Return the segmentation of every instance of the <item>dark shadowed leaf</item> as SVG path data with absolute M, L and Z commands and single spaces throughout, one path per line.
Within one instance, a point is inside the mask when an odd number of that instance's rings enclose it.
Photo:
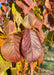
M 33 8 L 35 4 L 34 3 L 32 0 L 25 0 L 23 1 L 31 7 L 29 8 Z
M 2 7 L 5 12 L 6 14 L 8 10 L 8 7 L 2 4 L 1 5 Z
M 47 11 L 48 10 L 44 9 L 43 14 L 44 20 L 43 18 L 43 23 L 48 29 L 49 27 L 51 31 L 52 29 L 52 27 L 54 23 L 54 20 L 51 14 L 47 13 Z
M 3 56 L 7 61 L 12 62 L 17 62 L 23 59 L 22 58 L 22 57 L 20 53 L 20 47 L 21 37 L 20 37 L 17 35 L 13 35 L 15 34 L 11 35 L 6 39 L 2 45 L 1 50 L 1 52 Z
M 10 34 L 14 32 L 16 32 L 15 27 L 15 25 L 13 21 L 9 20 L 7 20 L 4 24 L 4 30 L 6 33 L 6 35 Z
M 22 8 L 24 15 L 28 14 L 29 13 L 29 9 L 25 4 L 20 1 L 16 1 L 16 4 L 21 8 Z
M 36 34 L 33 30 L 29 29 L 27 29 L 26 28 L 25 33 L 22 40 L 22 53 L 25 58 L 26 58 L 29 63 L 32 62 L 39 60 L 37 59 L 41 56 L 42 50 L 43 52 L 42 46 L 40 42 L 40 40 L 37 34 L 37 32 Z

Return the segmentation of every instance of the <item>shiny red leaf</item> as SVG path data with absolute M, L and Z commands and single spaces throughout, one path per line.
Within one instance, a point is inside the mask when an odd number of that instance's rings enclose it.
M 17 35 L 13 35 L 15 34 L 11 35 L 6 39 L 2 45 L 1 50 L 2 55 L 7 61 L 12 62 L 17 62 L 23 59 L 22 58 L 22 57 L 20 53 L 20 47 L 21 37 L 20 37 Z
M 22 53 L 25 58 L 26 58 L 29 63 L 33 62 L 39 60 L 37 59 L 41 56 L 42 50 L 43 52 L 42 46 L 40 42 L 40 40 L 37 34 L 37 32 L 36 34 L 33 30 L 29 29 L 27 29 L 26 28 L 25 33 L 22 40 Z

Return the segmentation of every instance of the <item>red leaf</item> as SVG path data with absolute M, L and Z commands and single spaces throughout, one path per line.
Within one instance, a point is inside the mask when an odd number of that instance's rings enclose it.
M 20 1 L 16 1 L 16 3 L 21 9 L 22 7 L 22 9 L 24 13 L 24 15 L 28 14 L 29 12 L 29 8 L 24 4 Z
M 2 4 L 1 5 L 2 7 L 5 12 L 6 14 L 8 10 L 8 7 Z
M 49 21 L 49 19 L 52 17 L 49 17 L 49 12 L 48 14 L 46 8 L 43 12 L 43 18 L 44 16 L 43 23 L 48 29 L 49 27 L 51 31 L 52 29 L 52 25 L 54 21 L 53 22 L 53 17 L 52 20 Z M 51 23 L 51 24 L 50 25 L 50 23 Z
M 25 58 L 26 58 L 29 63 L 33 62 L 39 60 L 37 59 L 41 56 L 42 50 L 43 52 L 42 45 L 41 44 L 38 36 L 37 33 L 36 34 L 33 30 L 29 29 L 26 29 L 25 33 L 22 40 L 22 53 Z
M 33 8 L 35 4 L 34 3 L 32 0 L 24 0 L 26 4 L 27 3 L 30 7 L 31 8 Z
M 24 11 L 24 15 L 26 15 L 30 12 L 28 11 L 35 6 L 35 3 L 31 0 L 23 0 L 19 1 L 16 1 L 16 3 L 21 9 L 22 7 L 23 13 Z
M 45 35 L 42 29 L 39 33 L 38 31 L 38 35 L 41 41 L 41 43 L 43 43 L 45 38 Z
M 42 24 L 41 20 L 36 17 L 36 21 L 34 25 L 34 27 L 35 27 L 40 31 L 41 31 L 42 25 Z
M 0 19 L 0 24 L 2 24 L 1 17 Z
M 28 12 L 30 13 L 26 16 L 25 17 L 23 22 L 23 26 L 24 24 L 25 28 L 29 28 L 33 26 L 35 27 L 40 31 L 42 27 L 42 23 L 40 19 L 37 18 L 33 12 Z
M 0 3 L 6 2 L 6 0 L 0 0 Z
M 30 13 L 26 16 L 25 17 L 23 23 L 23 24 L 25 27 L 26 28 L 30 28 L 33 24 L 34 26 L 34 24 L 36 20 L 36 16 L 31 12 L 28 12 Z
M 14 22 L 10 20 L 11 21 L 7 20 L 4 25 L 4 31 L 5 31 L 7 35 L 11 33 L 15 32 L 15 26 Z
M 22 58 L 22 57 L 20 53 L 20 49 L 19 51 L 20 47 L 21 37 L 20 37 L 17 35 L 13 35 L 15 34 L 11 35 L 6 39 L 2 45 L 1 50 L 1 52 L 3 56 L 7 61 L 12 62 L 17 62 L 23 59 Z

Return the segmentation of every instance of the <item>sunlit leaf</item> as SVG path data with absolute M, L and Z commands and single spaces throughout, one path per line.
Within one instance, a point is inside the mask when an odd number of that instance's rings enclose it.
M 51 10 L 51 6 L 49 0 L 46 0 L 45 2 L 45 6 L 50 10 Z
M 32 12 L 28 12 L 30 13 L 26 16 L 25 17 L 22 23 L 23 24 L 25 28 L 29 28 L 34 25 L 34 24 L 36 20 L 36 17 Z
M 0 27 L 0 32 L 4 33 L 4 30 L 3 32 L 2 27 Z
M 17 32 L 16 31 L 14 22 L 11 20 L 7 20 L 4 24 L 4 30 L 6 33 L 6 35 L 13 33 Z
M 16 63 L 16 67 L 18 71 L 22 71 L 23 69 L 23 65 L 21 61 Z
M 3 39 L 0 39 L 0 47 L 4 41 Z
M 15 68 L 11 68 L 11 75 L 19 75 L 18 72 L 19 71 Z
M 42 28 L 42 21 L 38 18 L 36 16 L 36 21 L 34 25 L 34 27 L 36 27 L 40 32 Z
M 20 53 L 20 47 L 21 37 L 20 37 L 17 35 L 11 34 L 13 35 L 11 35 L 6 39 L 2 45 L 1 50 L 1 52 L 4 58 L 8 61 L 13 62 L 17 62 L 23 59 L 22 58 L 22 57 Z
M 21 14 L 17 11 L 14 3 L 12 5 L 12 12 L 14 21 L 16 22 L 18 26 L 18 31 L 19 29 L 19 27 L 22 22 L 23 18 L 22 20 Z
M 40 40 L 37 34 L 37 32 L 36 34 L 33 30 L 27 29 L 26 28 L 25 33 L 22 40 L 22 53 L 27 60 L 29 62 L 33 62 L 39 60 L 37 59 L 41 56 L 42 50 L 43 52 L 42 46 L 40 42 Z
M 4 71 L 5 71 L 11 67 L 11 63 L 6 61 L 2 58 L 1 53 L 0 56 L 0 73 Z

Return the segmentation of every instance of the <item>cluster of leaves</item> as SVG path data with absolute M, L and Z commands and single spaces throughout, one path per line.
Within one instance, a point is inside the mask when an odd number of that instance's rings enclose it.
M 38 1 L 32 0 L 34 1 L 30 0 L 0 0 L 1 7 L 0 10 L 1 14 L 0 12 L 0 34 L 4 36 L 6 38 L 2 38 L 1 36 L 1 42 L 3 42 L 1 47 L 1 53 L 3 57 L 6 61 L 12 62 L 16 62 L 14 63 L 22 61 L 25 58 L 27 60 L 30 65 L 31 69 L 31 75 L 33 74 L 33 62 L 36 62 L 41 56 L 41 58 L 43 57 L 42 53 L 43 55 L 43 49 L 42 45 L 44 41 L 45 35 L 42 29 L 43 26 L 45 26 L 51 30 L 53 29 L 54 21 L 54 13 L 53 9 L 54 10 L 53 6 L 54 0 L 51 1 L 49 0 L 44 1 L 42 0 L 43 1 L 39 0 L 40 1 L 36 0 Z M 46 8 L 43 9 L 43 5 L 45 5 Z M 41 61 L 39 60 L 40 63 L 39 64 L 40 66 Z M 42 5 L 41 3 L 42 1 Z

